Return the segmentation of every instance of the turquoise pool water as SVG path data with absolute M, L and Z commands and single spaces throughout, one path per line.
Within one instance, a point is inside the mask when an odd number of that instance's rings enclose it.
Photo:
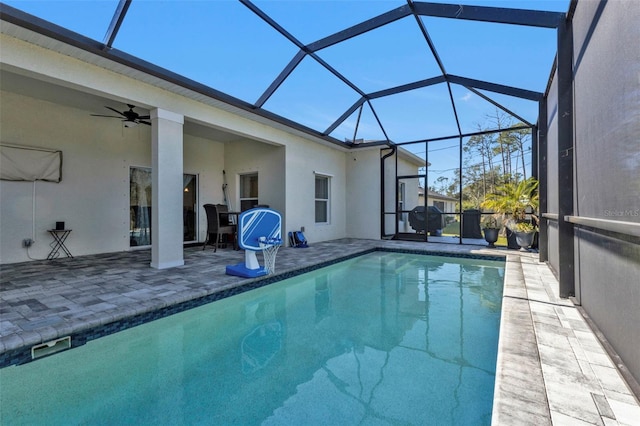
M 382 252 L 375 252 L 92 341 L 83 346 L 24 365 L 0 370 L 0 424 L 136 424 L 278 425 L 435 424 L 490 424 L 504 271 L 504 262 Z

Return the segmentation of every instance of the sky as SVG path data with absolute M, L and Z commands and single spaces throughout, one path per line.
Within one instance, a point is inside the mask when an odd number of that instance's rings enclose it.
M 113 47 L 248 102 L 255 103 L 299 49 L 238 1 L 226 0 L 133 0 Z M 545 91 L 556 50 L 556 30 L 427 17 L 420 17 L 447 73 L 540 92 Z M 455 102 L 455 112 L 445 83 L 373 100 L 351 116 L 330 134 L 337 139 L 389 140 L 403 142 L 458 135 L 455 113 L 459 117 L 462 134 L 489 127 L 488 116 L 496 113 L 494 106 L 462 86 L 451 84 L 451 95 Z M 317 55 L 366 94 L 442 75 L 413 15 L 319 51 Z M 324 133 L 361 96 L 308 55 L 266 102 L 263 108 Z M 303 44 L 308 44 L 400 6 L 406 5 L 406 1 L 297 0 L 293 1 L 253 0 L 254 4 L 266 13 Z M 103 40 L 118 0 L 33 1 L 25 0 L 4 0 L 7 4 L 99 41 Z M 432 165 L 431 184 L 438 176 L 451 174 L 459 159 L 458 143 L 457 139 L 429 144 L 429 161 Z M 567 12 L 570 0 L 498 1 L 467 0 L 463 4 Z M 483 93 L 534 124 L 537 119 L 537 103 L 488 92 Z M 407 149 L 424 158 L 425 144 Z M 460 3 L 445 0 L 441 3 Z

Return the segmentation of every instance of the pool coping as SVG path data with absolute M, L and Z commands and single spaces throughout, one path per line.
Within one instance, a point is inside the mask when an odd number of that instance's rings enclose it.
M 515 424 L 551 424 L 550 410 L 546 394 L 533 322 L 527 301 L 526 285 L 518 256 L 508 256 L 505 266 L 505 275 L 502 299 L 501 315 L 497 357 L 492 416 L 492 425 Z
M 569 299 L 561 299 L 558 295 L 558 281 L 548 266 L 530 255 L 508 254 L 506 265 L 493 407 L 492 425 L 554 425 L 636 425 L 640 414 L 640 403 L 621 373 L 580 308 Z

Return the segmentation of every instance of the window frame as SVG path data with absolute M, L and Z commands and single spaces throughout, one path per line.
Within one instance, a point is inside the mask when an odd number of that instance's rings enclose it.
M 316 225 L 327 225 L 331 223 L 331 175 L 320 173 L 314 172 L 314 221 Z M 326 198 L 318 197 L 317 188 L 317 183 L 318 179 L 323 179 L 326 183 L 326 191 L 327 193 Z M 327 221 L 318 221 L 318 203 L 324 203 L 325 207 L 324 213 Z
M 249 209 L 259 204 L 259 172 L 251 172 L 249 173 L 239 174 L 239 185 L 238 190 L 239 200 L 238 211 L 243 211 L 247 210 L 242 208 L 243 202 L 250 201 L 255 201 Z M 248 179 L 255 176 L 256 180 L 256 189 L 257 193 L 255 197 L 243 197 L 243 187 L 244 189 L 243 180 Z

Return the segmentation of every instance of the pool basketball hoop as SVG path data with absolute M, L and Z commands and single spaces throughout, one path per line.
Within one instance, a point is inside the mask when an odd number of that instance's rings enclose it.
M 226 274 L 231 275 L 251 278 L 273 273 L 275 270 L 275 260 L 278 249 L 282 243 L 281 236 L 281 217 L 280 213 L 274 210 L 266 208 L 255 208 L 247 211 L 240 214 L 238 222 L 238 244 L 240 248 L 245 250 L 245 262 L 234 265 L 227 265 L 226 270 Z M 256 256 L 259 251 L 263 253 L 264 261 L 264 267 L 260 266 Z
M 273 274 L 275 271 L 275 261 L 277 252 L 279 248 L 282 244 L 282 240 L 278 238 L 268 239 L 261 237 L 259 243 L 261 247 L 264 260 L 264 268 L 267 272 L 267 274 Z

